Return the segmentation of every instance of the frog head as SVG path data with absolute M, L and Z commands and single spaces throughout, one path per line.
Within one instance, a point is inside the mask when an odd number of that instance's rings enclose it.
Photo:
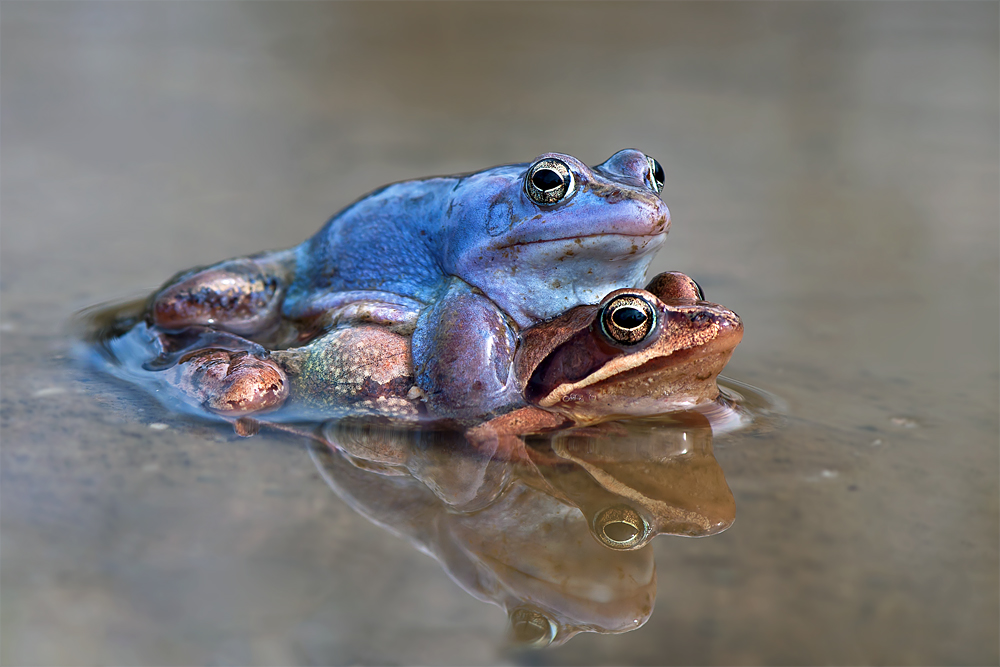
M 684 274 L 672 272 L 657 275 L 645 289 L 621 289 L 611 292 L 597 306 L 580 306 L 523 332 L 515 363 L 528 402 L 567 416 L 577 423 L 589 423 L 624 416 L 645 416 L 690 409 L 713 401 L 719 394 L 716 378 L 742 338 L 743 326 L 739 317 L 730 309 L 705 301 L 698 285 Z
M 603 163 L 591 168 L 569 154 L 546 153 L 531 163 L 499 167 L 460 178 L 452 190 L 441 230 L 446 235 L 439 244 L 443 268 L 482 291 L 522 327 L 554 316 L 580 304 L 595 303 L 616 287 L 639 285 L 656 250 L 662 245 L 671 222 L 667 206 L 659 199 L 665 177 L 661 165 L 636 149 L 620 151 Z

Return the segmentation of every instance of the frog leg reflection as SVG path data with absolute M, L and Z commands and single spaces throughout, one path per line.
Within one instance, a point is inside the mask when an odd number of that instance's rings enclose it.
M 176 330 L 195 325 L 204 325 L 243 335 L 251 335 L 273 328 L 279 321 L 286 288 L 293 272 L 294 256 L 288 251 L 279 251 L 246 258 L 230 259 L 215 265 L 181 273 L 170 280 L 150 299 L 149 310 L 153 324 L 164 330 Z
M 516 338 L 512 325 L 502 311 L 478 290 L 454 277 L 438 299 L 421 314 L 412 338 L 412 349 L 417 386 L 425 393 L 428 406 L 435 415 L 462 420 L 524 405 L 512 369 Z
M 566 426 L 572 422 L 567 417 L 532 406 L 528 406 L 506 413 L 466 430 L 465 436 L 468 442 L 479 451 L 492 453 L 499 458 L 528 461 L 522 436 L 536 434 Z

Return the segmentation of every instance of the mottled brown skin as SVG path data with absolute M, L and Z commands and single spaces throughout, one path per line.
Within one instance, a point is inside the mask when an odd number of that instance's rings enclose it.
M 325 418 L 348 415 L 354 416 L 377 415 L 405 419 L 418 418 L 423 411 L 414 388 L 413 367 L 409 338 L 378 326 L 360 325 L 334 329 L 305 347 L 272 352 L 272 357 L 288 371 L 291 388 L 291 397 L 288 408 L 304 417 Z

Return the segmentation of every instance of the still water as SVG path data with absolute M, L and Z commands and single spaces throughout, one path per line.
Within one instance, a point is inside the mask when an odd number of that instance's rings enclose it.
M 1 659 L 4 664 L 701 664 L 996 664 L 999 660 L 998 295 L 998 12 L 990 3 L 441 4 L 85 3 L 3 3 L 0 30 L 2 223 L 0 227 Z M 528 160 L 555 149 L 596 164 L 626 146 L 638 148 L 661 162 L 674 226 L 648 273 L 682 270 L 743 319 L 746 334 L 724 373 L 779 401 L 781 414 L 750 428 L 707 437 L 704 425 L 621 427 L 621 454 L 575 440 L 527 443 L 536 458 L 531 478 L 508 487 L 517 492 L 483 498 L 524 472 L 402 437 L 373 459 L 356 432 L 326 432 L 342 449 L 273 429 L 242 439 L 230 427 L 167 410 L 154 398 L 73 362 L 70 322 L 77 311 L 108 300 L 141 297 L 180 269 L 301 242 L 342 206 L 386 182 Z M 708 524 L 729 528 L 697 539 L 663 533 L 637 552 L 605 549 L 593 538 L 585 507 L 566 502 L 583 482 L 630 479 L 618 492 L 641 485 L 609 460 L 651 462 L 650 447 L 660 454 L 644 497 L 681 492 L 698 468 Z M 507 606 L 528 587 L 551 607 L 557 565 L 576 596 L 563 612 L 577 623 L 641 622 L 621 634 L 583 633 L 542 652 L 512 648 L 494 592 L 505 591 Z M 688 458 L 677 458 L 677 444 L 662 432 L 689 434 Z M 507 502 L 538 520 L 512 525 Z M 616 588 L 607 573 L 628 571 L 631 588 Z M 524 612 L 516 617 L 526 633 L 543 626 Z M 392 497 L 424 518 L 408 521 Z M 560 539 L 582 545 L 563 557 Z M 476 512 L 446 510 L 468 501 Z

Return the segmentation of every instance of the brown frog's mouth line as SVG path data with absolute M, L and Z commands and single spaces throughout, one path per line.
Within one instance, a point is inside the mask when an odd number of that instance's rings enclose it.
M 647 239 L 651 240 L 657 237 L 666 236 L 667 232 L 665 230 L 661 232 L 653 234 L 638 234 L 612 233 L 581 235 L 548 239 L 542 239 L 531 241 L 525 241 L 496 246 L 495 249 L 500 250 L 520 246 L 524 246 L 545 243 L 552 243 L 564 241 L 574 241 L 580 239 L 619 237 L 634 239 Z
M 731 354 L 737 345 L 729 345 L 728 336 L 721 336 L 704 344 L 677 350 L 670 354 L 640 361 L 626 368 L 620 368 L 605 375 L 599 371 L 578 382 L 562 384 L 537 404 L 542 407 L 551 407 L 558 404 L 569 394 L 577 390 L 596 386 L 627 373 L 659 373 L 675 365 L 682 365 L 693 359 L 714 355 Z M 724 364 L 719 369 L 720 374 Z M 646 366 L 648 370 L 641 370 Z

